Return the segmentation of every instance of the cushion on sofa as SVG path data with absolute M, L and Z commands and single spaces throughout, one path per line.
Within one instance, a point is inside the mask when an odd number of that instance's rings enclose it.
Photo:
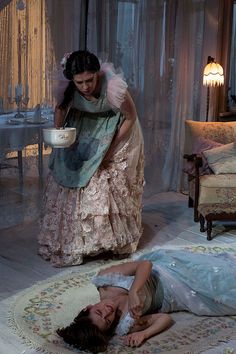
M 194 139 L 193 145 L 193 149 L 192 153 L 198 155 L 202 157 L 202 165 L 199 169 L 199 171 L 200 175 L 211 174 L 212 172 L 205 157 L 203 153 L 206 150 L 208 150 L 213 148 L 222 146 L 223 144 L 220 143 L 200 136 L 199 136 Z M 194 163 L 190 161 L 187 161 L 184 168 L 184 172 L 193 175 L 195 174 L 195 170 Z
M 209 150 L 204 150 L 203 154 L 207 160 L 208 164 L 212 170 L 215 174 L 232 174 L 236 173 L 236 143 L 233 142 L 228 144 L 213 148 Z

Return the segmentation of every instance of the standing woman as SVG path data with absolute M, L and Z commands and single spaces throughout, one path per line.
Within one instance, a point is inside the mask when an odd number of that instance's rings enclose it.
M 108 251 L 122 255 L 135 252 L 142 233 L 141 218 L 141 204 L 143 188 L 143 171 L 144 167 L 143 140 L 134 103 L 127 89 L 127 85 L 120 75 L 115 73 L 112 65 L 106 63 L 101 66 L 97 57 L 88 51 L 76 51 L 64 57 L 64 75 L 69 82 L 64 94 L 64 98 L 57 106 L 55 112 L 55 127 L 59 128 L 65 124 L 69 127 L 76 127 L 77 135 L 75 143 L 67 149 L 53 149 L 49 163 L 50 173 L 48 177 L 44 197 L 44 207 L 39 238 L 39 254 L 55 266 L 65 266 L 82 264 L 84 256 L 93 256 Z

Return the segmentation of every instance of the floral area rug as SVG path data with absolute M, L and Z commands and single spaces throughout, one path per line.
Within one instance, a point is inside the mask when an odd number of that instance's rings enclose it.
M 62 340 L 56 333 L 56 329 L 65 326 L 70 323 L 80 310 L 88 304 L 98 301 L 98 293 L 95 287 L 91 283 L 91 278 L 97 273 L 98 269 L 92 271 L 81 273 L 75 272 L 52 278 L 45 282 L 36 285 L 26 290 L 17 297 L 11 310 L 9 322 L 11 328 L 32 348 L 40 352 L 52 354 L 66 354 L 81 353 L 81 352 L 65 344 Z M 177 313 L 173 315 L 175 323 L 170 329 L 148 340 L 142 347 L 135 349 L 124 346 L 121 338 L 114 337 L 109 346 L 107 353 L 112 354 L 136 353 L 145 354 L 153 353 L 158 354 L 197 354 L 207 349 L 212 348 L 220 344 L 236 337 L 236 317 L 200 317 L 185 313 Z M 200 246 L 195 245 L 184 248 L 194 252 L 201 252 L 212 253 L 225 251 L 229 252 L 236 257 L 236 248 L 228 247 L 211 247 L 202 245 Z

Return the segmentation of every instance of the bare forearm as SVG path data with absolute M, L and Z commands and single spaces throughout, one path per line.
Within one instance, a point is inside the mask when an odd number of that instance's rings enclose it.
M 134 124 L 136 119 L 125 119 L 121 126 L 117 132 L 113 141 L 111 145 L 111 146 L 113 149 L 121 142 L 126 140 L 129 136 L 132 130 L 132 128 Z
M 137 118 L 137 113 L 135 105 L 128 91 L 127 90 L 125 99 L 121 106 L 120 110 L 124 117 L 124 120 L 116 135 L 114 140 L 113 141 L 112 146 L 113 148 L 117 146 L 120 142 L 126 140 L 129 136 L 131 132 L 133 126 Z
M 126 93 L 125 99 L 120 108 L 120 110 L 124 117 L 124 120 L 121 125 L 119 129 L 116 133 L 114 138 L 104 159 L 104 161 L 109 161 L 112 157 L 116 149 L 119 144 L 120 143 L 127 140 L 127 139 L 130 135 L 134 124 L 137 118 L 137 114 L 135 106 L 133 101 L 128 91 Z
M 146 260 L 145 260 L 141 262 L 140 262 L 136 270 L 135 274 L 135 278 L 132 285 L 130 289 L 130 292 L 134 291 L 136 292 L 140 291 L 145 283 L 149 277 L 152 269 L 152 264 L 150 261 Z
M 145 296 L 143 287 L 150 275 L 152 267 L 152 263 L 151 262 L 146 260 L 139 264 L 137 268 L 135 273 L 135 277 L 131 287 L 129 291 L 129 302 L 128 306 L 129 310 L 130 313 L 133 318 L 138 318 L 143 315 L 143 310 L 145 302 Z
M 152 315 L 142 317 L 143 323 L 143 324 L 138 321 L 138 322 L 133 329 L 131 333 L 124 337 L 124 343 L 129 346 L 132 347 L 138 347 L 143 344 L 146 340 L 155 335 L 169 328 L 173 323 L 173 321 L 170 315 L 166 314 L 156 314 Z
M 173 320 L 169 314 L 161 314 L 159 315 L 151 315 L 151 317 L 154 317 L 152 324 L 144 330 L 142 331 L 146 340 L 151 337 L 167 329 L 173 324 Z

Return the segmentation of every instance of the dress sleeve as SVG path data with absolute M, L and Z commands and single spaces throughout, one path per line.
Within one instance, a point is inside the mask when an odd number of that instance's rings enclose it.
M 112 63 L 111 63 L 106 62 L 101 64 L 101 71 L 105 74 L 107 82 L 107 99 L 110 104 L 115 110 L 120 109 L 121 106 L 124 101 L 127 89 L 128 86 L 123 77 L 123 73 L 116 73 L 116 72 Z

